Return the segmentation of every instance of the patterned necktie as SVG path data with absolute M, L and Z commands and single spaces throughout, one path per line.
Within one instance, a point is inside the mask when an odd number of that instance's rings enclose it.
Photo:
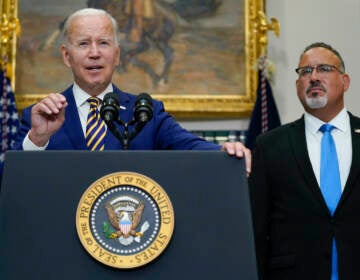
M 100 98 L 92 97 L 87 100 L 90 104 L 90 108 L 87 119 L 86 128 L 86 142 L 88 149 L 92 151 L 99 150 L 104 150 L 104 139 L 106 132 L 105 123 L 101 118 L 98 109 L 97 109 L 101 101 Z
M 341 196 L 341 185 L 339 167 L 335 144 L 332 136 L 330 131 L 335 127 L 329 124 L 324 124 L 319 129 L 323 134 L 321 142 L 321 151 L 320 174 L 320 187 L 324 198 L 331 214 L 333 216 L 339 200 Z M 332 255 L 331 276 L 331 280 L 338 280 L 338 269 L 337 252 L 335 238 L 333 238 L 332 247 Z

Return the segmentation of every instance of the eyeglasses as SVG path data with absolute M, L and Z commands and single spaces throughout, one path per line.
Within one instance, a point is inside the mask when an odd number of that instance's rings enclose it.
M 342 74 L 344 74 L 344 72 L 340 70 L 340 69 L 333 65 L 325 64 L 317 64 L 319 65 L 311 66 L 306 66 L 295 69 L 296 73 L 299 74 L 300 77 L 306 77 L 304 78 L 310 77 L 314 69 L 316 69 L 316 72 L 320 75 L 326 75 L 336 70 L 337 71 Z

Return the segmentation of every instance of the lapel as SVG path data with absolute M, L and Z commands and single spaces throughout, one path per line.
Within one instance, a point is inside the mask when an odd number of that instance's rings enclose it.
M 74 149 L 85 150 L 87 149 L 85 140 L 82 129 L 78 111 L 72 89 L 72 85 L 62 93 L 66 98 L 68 105 L 66 109 L 65 115 L 64 132 L 69 138 L 72 144 Z
M 352 142 L 352 161 L 350 170 L 348 178 L 346 182 L 344 190 L 338 206 L 338 207 L 342 207 L 341 206 L 350 194 L 353 189 L 355 186 L 359 176 L 360 172 L 360 118 L 353 116 L 350 112 L 349 114 L 350 118 L 350 122 Z
M 305 129 L 304 116 L 296 121 L 290 124 L 289 135 L 291 145 L 294 155 L 295 161 L 301 172 L 306 183 L 306 187 L 311 191 L 319 202 L 319 203 L 323 205 L 324 210 L 328 212 L 328 209 L 315 176 L 309 156 L 306 142 Z
M 131 104 L 131 99 L 129 95 L 123 92 L 118 88 L 114 85 L 113 86 L 114 92 L 118 94 L 119 96 L 120 104 L 122 107 L 119 112 L 119 115 L 121 119 L 125 122 L 129 122 L 133 116 L 132 117 L 133 104 Z

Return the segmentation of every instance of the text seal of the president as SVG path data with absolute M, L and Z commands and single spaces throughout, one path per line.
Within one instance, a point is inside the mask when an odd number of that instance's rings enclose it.
M 118 172 L 106 175 L 92 183 L 83 194 L 78 205 L 76 216 L 76 227 L 79 238 L 83 246 L 90 255 L 103 264 L 120 269 L 126 269 L 140 267 L 154 260 L 163 252 L 170 242 L 174 228 L 174 213 L 172 204 L 167 194 L 159 184 L 145 175 L 132 172 Z

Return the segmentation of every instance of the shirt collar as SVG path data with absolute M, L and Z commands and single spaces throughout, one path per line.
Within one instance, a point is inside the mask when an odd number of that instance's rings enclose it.
M 349 123 L 349 114 L 348 116 L 347 111 L 344 107 L 336 117 L 332 119 L 329 123 L 330 124 L 334 125 L 337 129 L 341 131 L 346 132 L 348 128 L 347 124 Z M 321 120 L 312 115 L 305 111 L 304 116 L 305 126 L 310 132 L 314 134 L 318 132 L 320 127 L 325 123 Z
M 83 90 L 75 83 L 73 85 L 73 92 L 77 108 L 78 108 L 85 104 L 86 103 L 88 98 L 91 97 L 90 95 Z M 110 83 L 104 91 L 98 95 L 97 94 L 98 99 L 99 97 L 102 101 L 107 92 L 113 92 L 113 87 L 111 83 Z

